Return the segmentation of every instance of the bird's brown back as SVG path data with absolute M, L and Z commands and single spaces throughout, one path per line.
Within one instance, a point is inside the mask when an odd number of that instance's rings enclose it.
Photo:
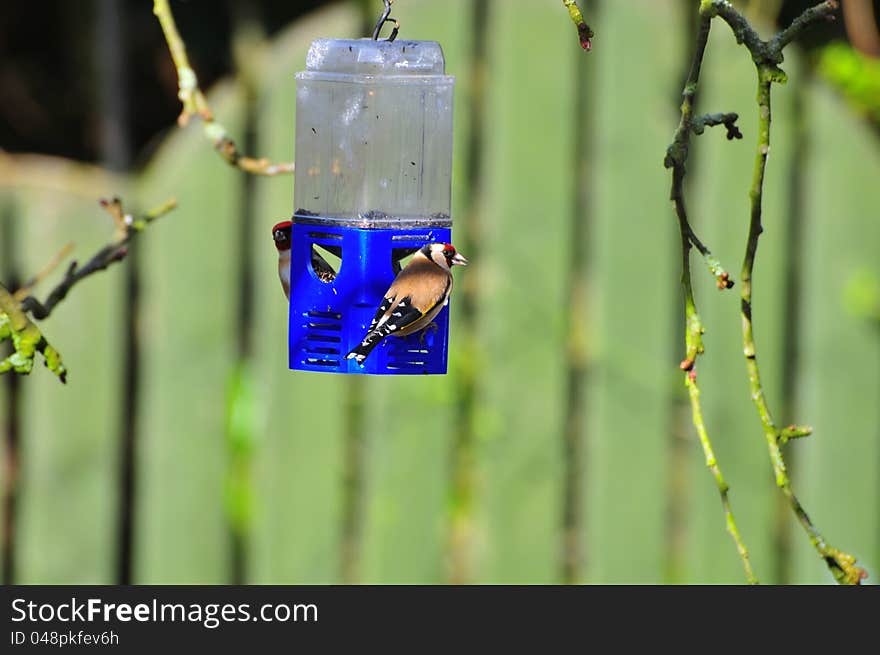
M 420 253 L 419 252 L 400 273 L 390 287 L 387 296 L 397 302 L 401 301 L 406 294 L 410 296 L 412 305 L 425 314 L 443 300 L 451 285 L 451 274 Z M 400 288 L 406 288 L 406 292 L 402 294 Z

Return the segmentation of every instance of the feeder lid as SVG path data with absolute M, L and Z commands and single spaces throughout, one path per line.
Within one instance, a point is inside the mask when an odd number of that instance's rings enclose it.
M 317 73 L 375 75 L 402 75 L 425 76 L 445 74 L 445 60 L 440 44 L 433 41 L 396 40 L 392 42 L 367 38 L 361 39 L 317 39 L 311 45 L 306 60 L 307 71 Z

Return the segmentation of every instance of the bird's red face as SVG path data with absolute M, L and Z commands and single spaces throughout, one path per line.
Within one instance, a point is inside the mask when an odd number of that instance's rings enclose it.
M 272 229 L 272 233 L 274 242 L 279 255 L 278 269 L 279 277 L 285 294 L 289 299 L 290 289 L 290 268 L 291 246 L 291 234 L 292 224 L 290 220 L 277 223 Z
M 448 266 L 451 267 L 455 265 L 467 265 L 467 260 L 461 255 L 457 253 L 456 248 L 451 244 L 447 243 L 443 245 L 443 255 L 445 256 Z
M 277 223 L 272 229 L 273 238 L 276 248 L 280 252 L 289 251 L 291 247 L 291 236 L 292 222 L 288 220 Z
M 449 269 L 455 265 L 467 265 L 467 259 L 458 253 L 452 244 L 435 242 L 425 245 L 421 250 L 422 254 L 433 261 L 436 265 Z

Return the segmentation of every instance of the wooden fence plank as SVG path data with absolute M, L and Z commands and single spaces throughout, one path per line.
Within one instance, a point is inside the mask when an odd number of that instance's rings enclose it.
M 22 430 L 16 578 L 19 583 L 38 584 L 112 583 L 115 550 L 116 472 L 120 382 L 117 362 L 121 342 L 116 308 L 121 290 L 119 270 L 83 281 L 40 327 L 61 353 L 69 372 L 67 385 L 63 385 L 40 364 L 29 377 L 22 380 Z M 20 265 L 25 276 L 42 269 L 66 242 L 76 242 L 75 258 L 86 259 L 112 237 L 112 222 L 96 203 L 99 196 L 125 192 L 121 180 L 74 163 L 53 160 L 15 189 L 15 219 L 18 223 Z M 63 274 L 63 265 L 39 287 L 38 296 L 44 297 Z
M 375 378 L 368 380 L 368 477 L 363 562 L 364 582 L 437 583 L 445 581 L 444 559 L 447 543 L 449 456 L 452 440 L 454 374 L 444 376 Z M 405 38 L 435 40 L 441 43 L 446 59 L 447 74 L 456 75 L 454 165 L 452 195 L 454 204 L 459 187 L 468 182 L 462 178 L 465 153 L 463 137 L 469 124 L 466 99 L 470 3 L 460 0 L 444 3 L 419 0 L 395 5 L 395 14 L 402 22 L 402 33 Z M 450 372 L 454 371 L 456 342 L 463 337 L 454 322 L 460 307 L 454 292 L 449 311 L 453 322 L 450 333 Z M 453 238 L 464 217 L 460 204 L 453 207 Z M 463 268 L 455 272 L 459 289 L 469 271 Z
M 570 213 L 571 181 L 559 174 L 570 159 L 571 91 L 564 79 L 571 68 L 567 18 L 558 3 L 541 1 L 514 9 L 507 3 L 490 3 L 486 107 L 481 261 L 464 275 L 478 275 L 481 295 L 478 342 L 484 345 L 479 382 L 476 455 L 478 495 L 474 530 L 479 582 L 526 583 L 555 578 L 558 568 L 558 539 L 561 510 L 561 425 L 564 331 L 562 316 L 558 310 L 564 291 L 563 271 L 565 223 Z
M 592 382 L 587 479 L 587 580 L 597 583 L 660 582 L 663 572 L 667 429 L 669 408 L 668 387 L 674 357 L 669 351 L 679 339 L 672 335 L 673 315 L 680 307 L 671 301 L 678 274 L 675 224 L 668 205 L 668 177 L 661 163 L 676 120 L 669 99 L 677 84 L 676 58 L 656 55 L 675 51 L 680 43 L 673 2 L 602 3 L 601 34 L 596 38 L 592 54 L 599 69 L 597 126 L 595 242 L 589 251 L 595 258 L 597 304 L 596 377 Z
M 240 176 L 245 174 L 230 167 L 218 157 L 202 134 L 197 120 L 185 130 L 173 133 L 140 179 L 139 194 L 143 206 L 176 196 L 180 207 L 149 231 L 143 245 L 143 290 L 141 336 L 143 360 L 138 457 L 140 476 L 135 555 L 135 579 L 142 583 L 219 583 L 229 581 L 228 547 L 224 509 L 226 393 L 234 354 L 236 294 L 235 265 L 236 213 L 239 207 Z M 211 94 L 210 103 L 219 120 L 234 134 L 240 134 L 241 99 L 237 88 L 227 86 Z
M 251 566 L 253 581 L 261 583 L 338 583 L 338 532 L 340 520 L 342 452 L 341 448 L 343 395 L 346 389 L 344 376 L 294 371 L 287 369 L 287 335 L 288 309 L 277 276 L 277 255 L 271 239 L 271 226 L 292 215 L 293 180 L 291 176 L 261 180 L 258 187 L 258 220 L 253 227 L 257 262 L 254 369 L 257 397 L 260 401 L 257 451 L 255 456 L 256 508 Z M 260 100 L 260 153 L 276 160 L 291 160 L 294 156 L 295 92 L 294 72 L 304 69 L 306 52 L 312 40 L 321 36 L 345 37 L 354 33 L 355 17 L 346 5 L 315 13 L 291 27 L 271 46 L 270 65 Z

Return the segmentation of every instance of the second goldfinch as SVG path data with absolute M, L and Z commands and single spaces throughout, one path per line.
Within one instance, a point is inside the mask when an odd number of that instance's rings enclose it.
M 360 344 L 347 355 L 346 359 L 355 359 L 361 365 L 377 345 L 388 336 L 404 337 L 428 327 L 449 299 L 453 284 L 451 269 L 454 265 L 467 265 L 467 259 L 457 252 L 451 243 L 430 243 L 418 250 L 406 267 L 402 269 L 386 293 L 366 334 Z
M 272 227 L 273 240 L 279 255 L 278 264 L 278 274 L 285 295 L 289 301 L 290 293 L 291 239 L 292 223 L 289 219 L 278 223 Z M 331 282 L 335 277 L 336 273 L 331 266 L 313 247 L 311 255 L 312 266 L 318 278 L 324 282 Z M 328 251 L 340 257 L 342 251 L 334 252 L 333 248 L 327 247 Z

